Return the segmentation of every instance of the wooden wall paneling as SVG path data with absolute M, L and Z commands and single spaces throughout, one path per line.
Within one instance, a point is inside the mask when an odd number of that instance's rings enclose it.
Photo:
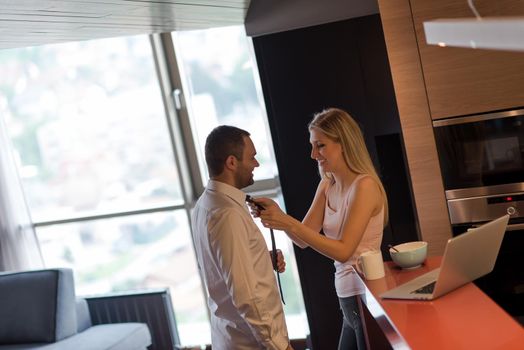
M 410 4 L 408 0 L 378 0 L 384 33 L 402 128 L 418 221 L 420 238 L 428 242 L 429 254 L 434 255 L 442 254 L 447 240 L 452 236 L 438 160 L 432 125 L 424 81 L 411 14 Z
M 423 21 L 441 18 L 474 17 L 465 0 L 410 0 L 425 81 L 432 118 L 437 119 L 506 109 L 524 106 L 524 54 L 520 52 L 510 52 L 490 50 L 478 50 L 463 48 L 440 47 L 426 44 L 423 26 Z M 524 2 L 520 0 L 502 0 L 498 1 L 484 0 L 478 0 L 474 2 L 482 16 L 497 16 L 524 15 Z

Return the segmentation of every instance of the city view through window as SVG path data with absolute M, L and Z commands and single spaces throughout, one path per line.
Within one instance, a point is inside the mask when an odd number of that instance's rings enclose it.
M 204 290 L 198 271 L 190 231 L 188 210 L 185 205 L 162 99 L 149 36 L 134 36 L 0 51 L 0 116 L 6 120 L 18 163 L 25 194 L 36 229 L 46 267 L 70 267 L 74 270 L 76 292 L 81 295 L 151 288 L 170 288 L 181 342 L 185 346 L 210 343 L 210 332 Z M 278 177 L 255 67 L 249 53 L 249 44 L 241 26 L 173 34 L 185 87 L 198 158 L 204 182 L 207 177 L 203 161 L 203 140 L 212 127 L 225 123 L 244 128 L 252 133 L 261 166 L 255 170 L 256 180 L 274 179 Z M 285 309 L 291 338 L 303 338 L 309 333 L 292 245 L 283 233 L 277 233 L 277 246 L 284 251 L 288 267 L 282 278 L 287 303 Z M 273 197 L 281 201 L 276 190 Z M 221 45 L 210 45 L 221 41 Z

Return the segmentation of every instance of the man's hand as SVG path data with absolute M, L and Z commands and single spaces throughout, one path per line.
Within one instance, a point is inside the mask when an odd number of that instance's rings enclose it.
M 292 344 L 289 344 L 286 350 L 293 350 L 292 346 L 290 345 Z
M 283 273 L 285 270 L 286 263 L 284 259 L 284 257 L 281 250 L 279 249 L 277 249 L 277 270 L 279 273 Z M 269 251 L 270 255 L 271 261 L 273 261 L 273 251 Z

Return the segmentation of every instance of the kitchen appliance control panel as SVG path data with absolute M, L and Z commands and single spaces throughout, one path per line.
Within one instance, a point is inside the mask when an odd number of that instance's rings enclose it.
M 467 223 L 482 222 L 498 218 L 503 215 L 508 214 L 514 219 L 524 218 L 524 193 L 513 193 L 507 194 L 492 196 L 465 198 L 448 200 L 448 208 L 450 215 L 451 225 Z

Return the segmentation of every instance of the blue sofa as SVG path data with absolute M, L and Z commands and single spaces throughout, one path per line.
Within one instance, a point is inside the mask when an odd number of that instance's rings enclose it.
M 28 349 L 55 350 L 71 349 L 80 350 L 145 350 L 151 343 L 151 335 L 147 325 L 143 323 L 123 323 L 92 325 L 91 318 L 86 300 L 75 297 L 73 273 L 71 269 L 60 268 L 56 269 L 38 270 L 18 272 L 0 273 L 0 350 Z

